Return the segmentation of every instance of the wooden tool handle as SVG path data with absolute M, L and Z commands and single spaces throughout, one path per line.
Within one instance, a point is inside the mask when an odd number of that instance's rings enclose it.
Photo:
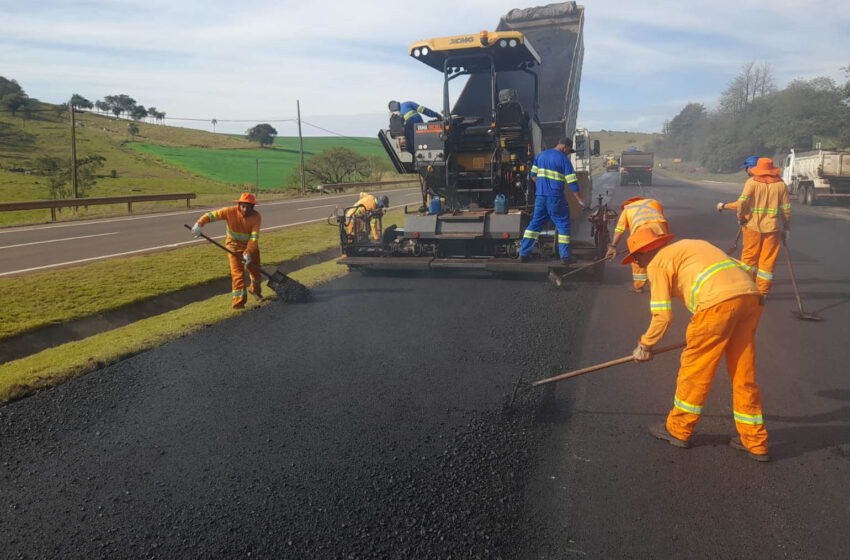
M 631 355 L 607 362 L 587 367 L 558 375 L 553 377 L 547 378 L 532 382 L 531 386 L 536 386 L 549 383 L 554 382 L 573 377 L 607 368 L 613 366 L 629 362 L 634 361 L 634 357 Z M 681 343 L 657 349 L 652 351 L 653 356 L 659 354 L 685 347 L 687 343 Z

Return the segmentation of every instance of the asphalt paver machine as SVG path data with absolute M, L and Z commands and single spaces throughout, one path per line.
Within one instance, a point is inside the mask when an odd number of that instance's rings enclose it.
M 583 7 L 571 1 L 539 8 L 512 11 L 502 18 L 496 31 L 423 40 L 409 46 L 409 56 L 443 73 L 442 117 L 422 123 L 405 122 L 397 106 L 392 106 L 389 127 L 379 132 L 379 138 L 398 173 L 419 175 L 422 203 L 405 209 L 404 227 L 381 225 L 380 240 L 349 233 L 350 209 L 340 209 L 335 217 L 339 225 L 343 257 L 337 262 L 356 269 L 474 269 L 495 272 L 550 272 L 566 268 L 559 262 L 554 227 L 540 235 L 532 259 L 525 263 L 516 259 L 522 238 L 533 213 L 535 186 L 529 174 L 535 156 L 564 136 L 574 137 L 582 56 Z M 603 256 L 609 239 L 608 222 L 615 216 L 599 196 L 591 214 L 572 207 L 572 250 L 578 266 Z M 588 205 L 592 204 L 590 181 L 581 181 L 581 196 Z M 367 214 L 365 221 L 380 220 L 382 211 Z M 360 229 L 368 231 L 371 225 L 367 223 Z

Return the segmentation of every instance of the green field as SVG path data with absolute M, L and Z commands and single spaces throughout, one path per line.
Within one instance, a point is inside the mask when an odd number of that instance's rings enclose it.
M 166 146 L 148 143 L 132 143 L 128 145 L 143 153 L 152 155 L 168 163 L 187 170 L 195 174 L 226 183 L 255 185 L 260 189 L 281 189 L 286 179 L 298 168 L 300 161 L 298 141 L 297 137 L 278 137 L 270 148 L 236 149 L 222 149 L 214 150 L 190 147 Z M 305 160 L 317 153 L 333 147 L 344 147 L 366 156 L 385 156 L 384 151 L 377 139 L 361 138 L 309 137 L 303 139 Z

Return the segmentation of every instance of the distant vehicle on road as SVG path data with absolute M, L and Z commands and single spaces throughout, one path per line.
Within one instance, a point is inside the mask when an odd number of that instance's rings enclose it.
M 646 186 L 652 184 L 652 172 L 654 164 L 654 154 L 651 152 L 644 152 L 637 150 L 628 150 L 621 153 L 620 158 L 620 185 L 637 184 Z
M 819 199 L 836 199 L 844 197 L 850 197 L 850 152 L 833 150 L 819 150 L 797 153 L 792 149 L 785 159 L 781 175 L 789 190 L 789 194 L 797 194 L 797 199 L 801 204 L 812 205 Z

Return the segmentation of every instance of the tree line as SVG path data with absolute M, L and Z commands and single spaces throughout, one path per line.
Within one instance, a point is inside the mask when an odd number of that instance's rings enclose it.
M 662 139 L 656 142 L 654 149 L 659 155 L 697 162 L 713 172 L 729 172 L 737 170 L 743 160 L 752 155 L 781 158 L 793 148 L 798 151 L 810 150 L 817 147 L 839 149 L 850 146 L 850 65 L 842 68 L 848 81 L 840 85 L 828 77 L 794 80 L 783 89 L 777 88 L 771 67 L 750 62 L 745 64 L 721 94 L 717 109 L 710 111 L 701 103 L 689 103 L 673 118 L 665 123 Z

